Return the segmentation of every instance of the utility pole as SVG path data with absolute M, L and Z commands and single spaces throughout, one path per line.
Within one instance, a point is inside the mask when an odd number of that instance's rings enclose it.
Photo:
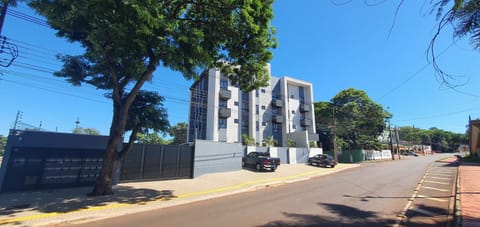
M 389 120 L 389 127 L 388 125 L 389 131 L 389 144 L 391 152 L 392 160 L 395 160 L 393 148 L 392 139 L 392 134 L 390 122 Z
M 333 125 L 333 147 L 334 159 L 336 163 L 338 163 L 337 148 L 337 144 L 336 125 L 335 110 L 335 106 L 333 106 L 332 111 Z
M 394 128 L 395 136 L 397 148 L 397 153 L 399 161 L 401 158 L 399 144 L 399 137 L 398 130 L 395 126 Z

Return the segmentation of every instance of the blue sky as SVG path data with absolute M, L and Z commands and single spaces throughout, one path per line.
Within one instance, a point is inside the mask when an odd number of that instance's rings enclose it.
M 469 82 L 455 90 L 445 87 L 437 80 L 432 66 L 427 60 L 426 51 L 430 41 L 436 30 L 436 19 L 430 13 L 430 6 L 421 1 L 405 1 L 395 19 L 394 14 L 399 1 L 386 1 L 376 6 L 366 6 L 363 1 L 330 1 L 303 0 L 291 1 L 281 0 L 274 4 L 275 19 L 271 23 L 276 27 L 279 46 L 273 51 L 274 57 L 271 63 L 273 77 L 289 76 L 313 83 L 315 101 L 328 101 L 341 91 L 348 88 L 364 90 L 372 100 L 389 109 L 393 115 L 392 124 L 399 126 L 413 126 L 425 129 L 433 127 L 460 133 L 465 132 L 469 114 L 473 118 L 480 117 L 480 94 L 478 90 L 480 82 L 479 52 L 473 50 L 468 38 L 457 40 L 453 39 L 451 27 L 443 31 L 436 45 L 439 65 L 446 71 L 459 76 L 458 83 Z M 0 99 L 4 100 L 0 113 L 0 134 L 6 135 L 14 124 L 17 111 L 22 111 L 21 122 L 53 131 L 70 132 L 76 127 L 75 120 L 80 119 L 79 127 L 95 128 L 106 135 L 110 126 L 112 111 L 110 100 L 103 97 L 104 92 L 88 86 L 74 87 L 51 74 L 62 66 L 55 58 L 55 54 L 78 54 L 83 52 L 78 44 L 71 44 L 56 36 L 54 31 L 45 26 L 44 20 L 21 3 L 16 9 L 12 7 L 6 17 L 2 32 L 8 41 L 18 46 L 19 56 L 10 67 L 0 67 Z M 179 73 L 159 68 L 152 83 L 145 86 L 150 90 L 155 90 L 166 98 L 165 106 L 168 110 L 171 125 L 188 119 L 188 109 L 189 87 L 193 81 L 187 81 Z M 3 52 L 1 58 L 7 57 Z

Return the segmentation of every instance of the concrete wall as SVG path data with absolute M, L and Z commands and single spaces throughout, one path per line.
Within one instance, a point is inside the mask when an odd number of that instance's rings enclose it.
M 233 171 L 241 170 L 241 160 L 244 154 L 242 146 L 240 143 L 226 143 L 202 140 L 196 140 L 195 145 L 194 169 L 193 174 L 194 178 L 204 174 L 213 173 Z
M 388 159 L 392 159 L 391 151 L 389 150 L 376 151 L 374 150 L 364 150 L 365 158 L 367 160 L 377 160 Z
M 323 149 L 321 148 L 310 148 L 309 157 L 313 157 L 315 155 L 319 154 L 323 154 Z

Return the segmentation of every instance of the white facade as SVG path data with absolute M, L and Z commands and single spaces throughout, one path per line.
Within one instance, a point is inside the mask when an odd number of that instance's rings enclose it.
M 257 144 L 261 144 L 263 140 L 273 136 L 281 146 L 286 146 L 288 139 L 298 140 L 298 136 L 290 136 L 303 131 L 306 142 L 301 144 L 308 144 L 308 140 L 314 141 L 318 140 L 318 135 L 316 135 L 313 102 L 313 91 L 311 83 L 306 82 L 287 77 L 271 77 L 269 85 L 248 93 L 244 93 L 237 87 L 231 84 L 225 76 L 217 69 L 209 69 L 204 72 L 199 81 L 195 82 L 191 88 L 191 93 L 188 141 L 193 141 L 197 139 L 202 139 L 223 142 L 242 143 L 242 134 L 247 134 L 249 138 L 253 138 Z M 270 74 L 270 65 L 267 70 Z

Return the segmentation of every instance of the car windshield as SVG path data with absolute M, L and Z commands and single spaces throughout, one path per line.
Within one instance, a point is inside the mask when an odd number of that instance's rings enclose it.
M 258 157 L 270 157 L 269 153 L 258 153 Z

